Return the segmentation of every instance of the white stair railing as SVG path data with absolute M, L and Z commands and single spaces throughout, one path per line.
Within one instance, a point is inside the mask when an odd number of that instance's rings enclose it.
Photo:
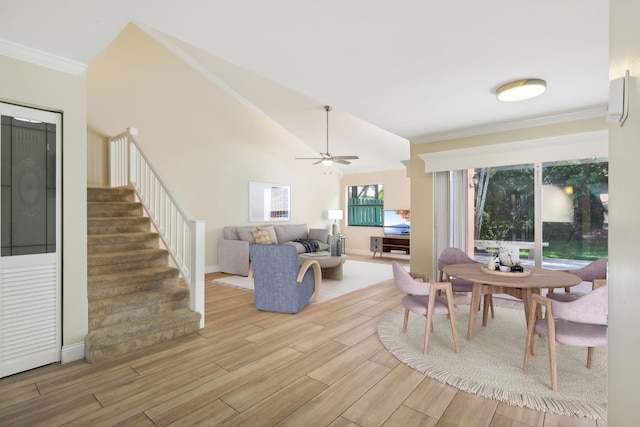
M 179 202 L 160 175 L 149 162 L 136 141 L 137 129 L 131 127 L 125 132 L 109 139 L 110 163 L 110 187 L 128 186 L 133 189 L 159 234 L 180 273 L 190 290 L 190 308 L 202 314 L 200 326 L 204 328 L 204 253 L 205 223 L 201 220 L 195 220 Z

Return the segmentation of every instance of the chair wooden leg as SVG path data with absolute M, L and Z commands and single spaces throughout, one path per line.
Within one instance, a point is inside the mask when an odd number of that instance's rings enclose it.
M 425 337 L 423 353 L 426 355 L 428 351 L 429 338 L 432 327 L 432 316 L 431 312 L 428 312 L 426 318 L 425 333 Z
M 529 319 L 534 321 L 529 321 L 527 331 L 527 335 L 525 347 L 525 352 L 523 366 L 523 370 L 526 372 L 528 369 L 528 364 L 530 355 L 535 355 L 535 338 L 534 333 L 535 323 L 535 319 Z
M 588 347 L 587 362 L 587 368 L 590 369 L 592 368 L 592 363 L 594 351 L 594 347 Z
M 550 367 L 551 375 L 551 380 L 552 390 L 557 392 L 557 374 L 556 353 L 555 330 L 555 320 L 551 315 L 546 318 L 548 334 L 549 358 Z
M 405 309 L 404 319 L 403 326 L 403 330 L 402 328 L 403 333 L 406 333 L 408 323 L 409 311 L 408 309 Z
M 433 327 L 432 319 L 435 303 L 436 292 L 431 292 L 429 295 L 427 311 L 426 315 L 425 336 L 424 349 L 422 353 L 427 354 L 428 350 L 429 336 L 431 331 Z
M 490 295 L 488 295 L 490 303 L 491 317 L 491 318 L 495 318 L 495 314 L 493 300 L 491 293 Z
M 455 316 L 455 305 L 454 307 L 452 292 L 447 288 L 446 292 L 449 315 L 448 315 L 450 322 L 452 330 L 452 335 L 454 343 L 454 348 L 456 353 L 459 353 L 458 337 Z

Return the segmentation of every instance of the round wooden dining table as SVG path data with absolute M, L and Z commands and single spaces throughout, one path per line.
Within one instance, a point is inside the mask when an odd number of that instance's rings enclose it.
M 541 288 L 562 288 L 576 285 L 583 281 L 577 276 L 563 271 L 532 267 L 525 267 L 527 273 L 507 273 L 497 274 L 486 271 L 484 263 L 465 263 L 463 264 L 455 264 L 443 267 L 442 271 L 449 276 L 471 281 L 473 284 L 469 320 L 467 338 L 470 342 L 473 339 L 481 297 L 483 295 L 506 294 L 522 300 L 524 306 L 525 322 L 529 320 L 530 300 L 533 293 L 540 293 Z

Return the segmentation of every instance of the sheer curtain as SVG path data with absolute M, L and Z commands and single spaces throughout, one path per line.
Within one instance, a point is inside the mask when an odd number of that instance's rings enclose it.
M 436 258 L 446 247 L 456 247 L 466 252 L 468 245 L 468 234 L 469 230 L 468 221 L 468 190 L 469 192 L 467 170 L 454 170 L 450 171 L 435 172 L 434 176 L 435 210 L 435 230 Z

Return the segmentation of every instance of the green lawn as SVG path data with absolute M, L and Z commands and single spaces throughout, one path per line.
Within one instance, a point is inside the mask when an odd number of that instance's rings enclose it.
M 549 247 L 543 248 L 543 256 L 547 258 L 572 259 L 581 260 L 593 260 L 601 258 L 606 258 L 608 255 L 608 251 L 607 240 L 585 240 L 579 241 L 572 241 L 566 242 L 565 240 L 553 241 L 554 240 L 549 241 Z

